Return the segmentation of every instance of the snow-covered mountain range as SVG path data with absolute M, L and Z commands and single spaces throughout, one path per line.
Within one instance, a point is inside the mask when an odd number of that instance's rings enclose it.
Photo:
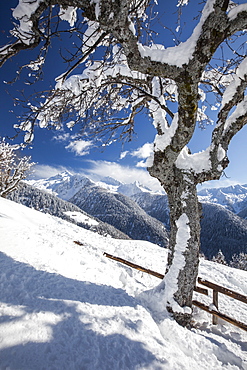
M 87 185 L 93 185 L 98 186 L 112 192 L 117 192 L 137 200 L 142 197 L 142 204 L 145 200 L 150 206 L 150 199 L 154 194 L 157 202 L 157 195 L 161 196 L 166 194 L 164 193 L 153 192 L 136 181 L 132 183 L 124 184 L 110 177 L 103 177 L 98 181 L 94 181 L 88 177 L 78 174 L 73 174 L 68 171 L 65 171 L 48 179 L 32 180 L 27 181 L 30 185 L 57 195 L 60 199 L 68 200 L 74 196 L 80 189 Z M 233 186 L 218 188 L 214 188 L 199 190 L 198 193 L 199 200 L 204 203 L 211 203 L 220 205 L 237 214 L 238 213 L 247 207 L 247 185 L 235 185 Z
M 8 199 L 15 201 L 29 207 L 43 212 L 66 220 L 77 225 L 89 230 L 96 232 L 101 235 L 109 236 L 120 239 L 129 239 L 129 237 L 113 226 L 93 217 L 82 210 L 73 203 L 65 201 L 51 193 L 47 193 L 47 192 L 34 187 L 24 182 L 22 182 L 15 191 L 8 195 Z
M 120 182 L 110 177 L 103 177 L 98 181 L 94 181 L 88 177 L 78 174 L 73 174 L 68 171 L 65 171 L 47 179 L 33 180 L 25 181 L 29 184 L 41 190 L 47 191 L 56 195 L 61 199 L 68 200 L 74 196 L 79 190 L 85 186 L 94 185 L 105 189 L 111 192 L 118 192 L 124 194 L 122 195 L 131 196 L 140 192 L 150 192 L 152 191 L 140 184 L 136 180 L 134 183 L 126 184 Z
M 72 218 L 73 222 L 79 224 L 83 227 L 97 232 L 102 235 L 108 235 L 117 238 L 129 238 L 140 240 L 147 240 L 163 247 L 168 246 L 168 235 L 165 226 L 158 220 L 149 215 L 130 198 L 122 194 L 100 187 L 88 179 L 73 178 L 69 182 L 66 176 L 66 181 L 64 187 L 59 175 L 59 180 L 52 178 L 51 183 L 52 191 L 49 187 L 48 194 L 41 185 L 39 190 L 28 183 L 24 183 L 15 191 L 10 194 L 7 198 L 17 202 L 42 211 L 65 219 Z M 88 218 L 96 219 L 99 223 L 88 226 L 85 221 L 85 217 L 81 214 L 86 214 Z M 62 193 L 62 197 L 66 199 L 69 195 L 74 194 L 69 202 L 62 199 L 57 196 L 54 188 Z M 46 186 L 49 181 L 45 181 Z M 77 187 L 79 183 L 82 187 Z
M 212 203 L 221 205 L 226 208 L 235 213 L 238 213 L 247 207 L 247 185 L 234 185 L 232 186 L 219 188 L 205 189 L 198 192 L 198 196 L 200 201 L 206 203 Z
M 148 240 L 166 248 L 168 242 L 169 226 L 169 211 L 166 193 L 155 193 L 136 182 L 129 184 L 124 184 L 112 178 L 103 178 L 99 181 L 95 181 L 79 174 L 74 175 L 68 172 L 64 172 L 48 179 L 26 182 L 36 188 L 42 189 L 53 198 L 53 204 L 57 199 L 68 201 L 82 211 L 94 218 L 112 226 L 113 228 L 133 239 Z M 247 254 L 247 207 L 247 185 L 237 185 L 226 188 L 210 189 L 199 191 L 199 198 L 203 206 L 203 217 L 201 223 L 201 251 L 207 258 L 212 259 L 221 250 L 229 264 L 233 257 L 242 253 Z M 23 201 L 24 196 L 14 194 L 9 198 L 15 200 L 27 205 L 27 201 Z M 37 200 L 37 193 L 31 206 L 35 208 L 34 204 Z M 113 236 L 114 232 L 106 234 Z M 33 198 L 33 195 L 25 198 Z M 40 210 L 43 204 L 39 204 Z

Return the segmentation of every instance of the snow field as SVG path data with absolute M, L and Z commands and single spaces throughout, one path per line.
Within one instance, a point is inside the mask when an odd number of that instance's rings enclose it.
M 103 251 L 115 255 L 161 273 L 165 272 L 166 250 L 147 242 L 122 240 L 105 238 L 55 217 L 43 214 L 7 200 L 0 199 L 0 369 L 36 370 L 43 369 L 73 370 L 84 369 L 90 370 L 133 369 L 247 369 L 247 333 L 221 320 L 218 326 L 211 326 L 211 315 L 194 308 L 195 328 L 190 331 L 179 326 L 168 315 L 162 305 L 162 296 L 157 288 L 160 281 L 156 278 L 103 257 Z M 200 276 L 246 295 L 247 285 L 247 272 L 201 260 Z M 219 301 L 221 311 L 242 321 L 247 322 L 246 308 L 242 303 L 220 294 Z M 208 304 L 212 302 L 211 298 L 195 295 L 196 299 Z M 80 246 L 72 241 L 78 241 L 84 244 Z

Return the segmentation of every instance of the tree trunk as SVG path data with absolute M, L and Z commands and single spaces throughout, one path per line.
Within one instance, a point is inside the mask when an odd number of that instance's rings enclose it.
M 200 226 L 201 206 L 198 200 L 194 176 L 188 172 L 184 173 L 180 170 L 174 167 L 173 172 L 173 176 L 169 176 L 169 184 L 163 184 L 168 196 L 170 211 L 170 225 L 171 229 L 170 234 L 168 264 L 164 282 L 165 294 L 167 303 L 167 307 L 179 324 L 185 326 L 190 326 L 192 311 L 192 296 L 198 273 L 200 241 Z

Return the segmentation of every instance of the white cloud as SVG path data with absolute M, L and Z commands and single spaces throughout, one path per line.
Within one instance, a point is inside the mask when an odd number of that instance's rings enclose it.
M 154 191 L 161 191 L 162 188 L 158 180 L 150 176 L 147 170 L 139 169 L 132 167 L 126 166 L 122 166 L 114 162 L 102 161 L 89 161 L 91 167 L 88 171 L 87 169 L 88 176 L 92 178 L 97 179 L 97 177 L 105 177 L 109 176 L 121 182 L 126 183 L 132 183 L 136 181 Z
M 136 181 L 154 191 L 162 191 L 164 190 L 157 179 L 151 177 L 146 169 L 142 169 L 140 165 L 139 168 L 134 167 L 124 166 L 114 162 L 102 161 L 94 161 L 90 160 L 86 162 L 91 163 L 91 168 L 83 171 L 85 175 L 96 181 L 101 177 L 105 177 L 109 176 L 123 183 L 132 183 Z M 223 178 L 222 179 L 213 181 L 206 182 L 202 185 L 198 185 L 197 190 L 202 190 L 203 188 L 222 187 L 233 185 L 235 185 L 242 182 L 240 182 Z M 144 161 L 141 161 L 140 164 L 145 163 Z
M 142 159 L 147 159 L 153 152 L 153 143 L 145 143 L 144 145 L 135 150 L 131 152 L 129 151 L 125 151 L 120 154 L 120 160 L 125 158 L 127 154 L 128 155 L 132 155 L 130 156 L 135 157 Z M 137 167 L 146 167 L 146 166 L 143 161 L 142 161 L 137 164 Z
M 136 150 L 131 153 L 131 155 L 136 157 L 138 158 L 145 159 L 149 157 L 152 154 L 153 150 L 153 143 L 146 143 L 141 147 L 140 147 Z
M 217 180 L 213 180 L 202 183 L 197 185 L 197 191 L 203 190 L 204 189 L 215 188 L 219 188 L 233 186 L 239 184 L 244 184 L 247 182 L 240 181 L 236 179 L 230 179 L 222 177 L 221 179 Z
M 59 134 L 54 136 L 53 139 L 54 140 L 58 142 L 62 142 L 66 141 L 70 138 L 70 134 L 69 133 L 65 133 L 63 134 Z
M 88 154 L 89 152 L 89 150 L 92 146 L 92 142 L 90 141 L 80 140 L 77 140 L 70 142 L 65 148 L 70 151 L 75 152 L 76 156 L 83 156 Z
M 48 178 L 56 175 L 69 169 L 63 166 L 56 166 L 42 165 L 38 164 L 33 167 L 33 173 L 30 174 L 29 178 L 35 179 L 35 180 Z
M 148 166 L 147 165 L 147 161 L 139 161 L 138 163 L 137 161 L 136 167 L 143 168 L 147 168 Z
M 109 176 L 123 183 L 132 183 L 136 181 L 154 191 L 161 191 L 163 190 L 159 183 L 157 179 L 151 177 L 147 171 L 143 169 L 138 169 L 134 167 L 122 166 L 117 163 L 113 162 L 101 161 L 94 161 L 90 160 L 86 162 L 91 165 L 89 169 L 76 170 L 76 173 L 80 173 L 85 176 L 87 176 L 93 180 L 98 181 L 101 177 L 105 177 Z M 74 173 L 73 169 L 62 166 L 36 165 L 34 167 L 34 174 L 28 179 L 35 179 L 35 180 L 48 178 L 56 175 L 61 172 L 68 171 Z
M 142 184 L 154 191 L 161 191 L 162 188 L 157 179 L 151 177 L 148 172 L 144 169 L 126 166 L 122 166 L 118 164 L 113 162 L 101 161 L 86 161 L 91 164 L 91 168 L 86 170 L 87 169 L 82 169 L 81 174 L 89 177 L 93 180 L 97 180 L 101 177 L 105 177 L 109 176 L 121 182 L 126 183 L 133 183 L 135 180 Z M 41 164 L 38 164 L 33 167 L 34 172 L 30 174 L 29 179 L 35 179 L 35 180 L 48 178 L 56 175 L 61 172 L 68 171 L 72 173 L 79 173 L 79 170 L 73 171 L 73 169 L 62 166 L 53 166 Z M 199 191 L 205 188 L 214 188 L 225 187 L 233 185 L 247 183 L 232 179 L 222 178 L 217 180 L 206 182 L 197 186 L 197 190 Z

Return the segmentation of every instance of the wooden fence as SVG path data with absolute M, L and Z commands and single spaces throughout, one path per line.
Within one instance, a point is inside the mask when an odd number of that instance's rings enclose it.
M 213 315 L 213 324 L 217 325 L 218 321 L 218 318 L 220 318 L 246 331 L 247 331 L 247 325 L 232 318 L 218 311 L 219 305 L 219 297 L 218 293 L 219 293 L 223 294 L 240 301 L 247 304 L 247 297 L 243 295 L 231 290 L 216 284 L 203 279 L 199 277 L 198 279 L 198 283 L 209 288 L 213 290 L 213 307 L 207 306 L 202 303 L 195 300 L 192 301 L 192 304 L 209 313 Z M 207 293 L 199 292 L 208 295 L 208 291 Z
M 247 303 L 247 297 L 243 295 L 203 279 L 199 277 L 198 279 L 198 283 L 209 288 L 213 290 L 213 307 L 207 306 L 199 301 L 193 300 L 192 303 L 195 306 L 213 315 L 213 324 L 218 324 L 218 318 L 220 318 L 246 331 L 247 331 L 247 325 L 232 318 L 218 311 L 219 303 L 219 298 L 218 293 L 221 293 L 230 297 L 238 300 L 242 302 Z M 147 273 L 163 280 L 164 275 L 161 274 L 133 263 L 125 260 L 119 257 L 114 256 L 104 252 L 104 256 L 129 266 L 140 271 Z M 208 289 L 202 288 L 203 287 L 196 286 L 193 290 L 197 292 L 208 296 Z

